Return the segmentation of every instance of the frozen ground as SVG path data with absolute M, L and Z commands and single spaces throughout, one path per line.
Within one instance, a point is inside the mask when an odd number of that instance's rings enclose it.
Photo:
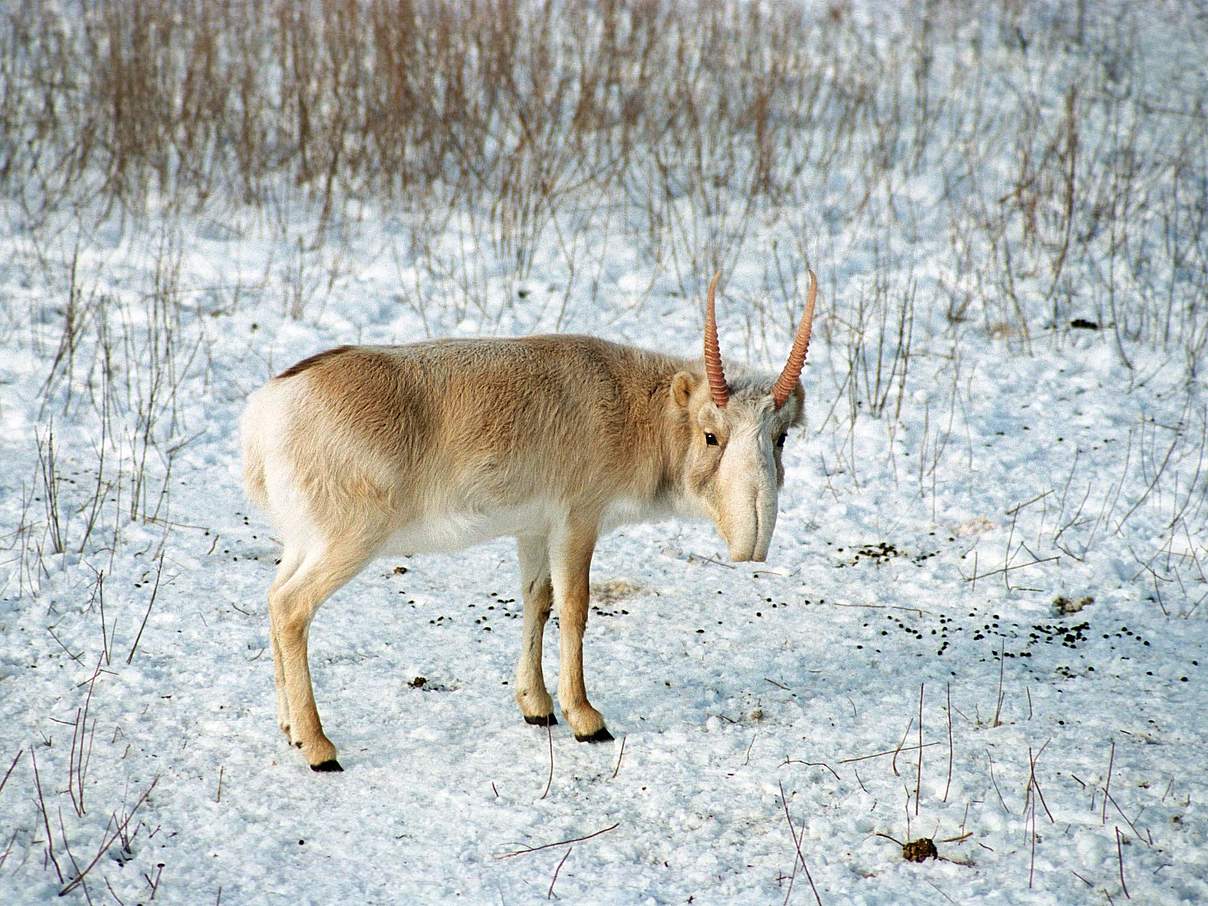
M 1072 290 L 1058 319 L 1046 320 L 1045 273 L 1010 289 L 1019 299 L 945 318 L 964 275 L 939 218 L 948 194 L 925 168 L 881 208 L 909 208 L 917 241 L 883 248 L 850 224 L 811 228 L 809 212 L 758 214 L 733 259 L 719 313 L 723 353 L 778 368 L 798 311 L 801 259 L 781 246 L 791 292 L 775 291 L 769 249 L 797 224 L 823 288 L 806 377 L 808 428 L 790 437 L 780 519 L 768 564 L 730 565 L 710 525 L 671 523 L 622 529 L 599 544 L 585 652 L 589 687 L 617 742 L 594 746 L 523 724 L 511 699 L 521 615 L 513 544 L 502 540 L 454 555 L 378 561 L 320 610 L 310 643 L 317 701 L 346 771 L 314 775 L 276 730 L 264 598 L 278 546 L 239 488 L 236 421 L 246 394 L 287 364 L 332 344 L 566 329 L 688 354 L 699 348 L 701 273 L 682 276 L 656 255 L 587 219 L 572 246 L 543 233 L 525 280 L 455 211 L 436 237 L 438 261 L 464 263 L 444 284 L 406 241 L 405 213 L 352 204 L 323 231 L 312 208 L 100 221 L 63 212 L 35 225 L 11 203 L 0 221 L 0 535 L 0 903 L 53 900 L 194 903 L 478 902 L 709 903 L 1208 902 L 1208 721 L 1204 348 L 1119 329 Z M 1203 310 L 1191 267 L 1153 252 L 1153 266 Z M 905 862 L 899 842 L 932 838 L 940 860 Z M 836 176 L 817 208 L 839 208 L 846 183 Z M 547 679 L 556 684 L 556 623 L 547 637 Z M 1108 259 L 1078 261 L 1074 288 Z M 1120 309 L 1141 304 L 1121 285 Z M 900 354 L 877 358 L 877 337 Z

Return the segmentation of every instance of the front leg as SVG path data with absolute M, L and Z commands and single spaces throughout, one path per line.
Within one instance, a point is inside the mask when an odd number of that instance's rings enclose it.
M 578 741 L 599 742 L 609 741 L 613 738 L 606 728 L 602 715 L 592 707 L 587 698 L 582 667 L 582 641 L 588 613 L 590 564 L 597 533 L 594 522 L 590 527 L 583 525 L 569 525 L 552 537 L 549 554 L 553 590 L 559 613 L 560 665 L 558 696 L 562 711 Z
M 524 610 L 521 651 L 516 672 L 516 699 L 526 723 L 542 726 L 548 726 L 558 723 L 553 713 L 553 703 L 545 684 L 542 667 L 542 647 L 544 630 L 551 610 L 552 592 L 548 553 L 548 542 L 546 538 L 521 537 L 517 540 Z

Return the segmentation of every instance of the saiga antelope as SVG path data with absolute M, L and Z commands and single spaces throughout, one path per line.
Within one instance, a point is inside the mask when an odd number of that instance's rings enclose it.
M 775 525 L 786 431 L 802 421 L 804 393 L 800 381 L 809 341 L 817 288 L 812 270 L 806 308 L 784 369 L 777 378 L 744 370 L 724 375 L 715 324 L 715 275 L 707 291 L 703 361 L 681 359 L 584 336 L 551 335 L 512 339 L 447 339 L 400 346 L 346 346 L 320 353 L 288 368 L 251 396 L 242 419 L 245 484 L 250 498 L 269 514 L 284 544 L 279 568 L 268 594 L 279 725 L 316 771 L 340 770 L 335 747 L 324 734 L 314 701 L 307 654 L 309 623 L 320 604 L 377 556 L 455 550 L 496 537 L 516 536 L 524 601 L 523 638 L 514 691 L 521 713 L 529 724 L 556 724 L 542 669 L 542 634 L 554 602 L 560 616 L 559 703 L 578 741 L 611 741 L 603 717 L 588 701 L 583 678 L 582 642 L 588 611 L 590 561 L 599 535 L 619 524 L 676 515 L 712 518 L 734 561 L 765 560 Z

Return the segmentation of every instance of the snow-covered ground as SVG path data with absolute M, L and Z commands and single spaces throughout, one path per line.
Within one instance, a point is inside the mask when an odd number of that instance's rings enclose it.
M 310 636 L 317 700 L 345 772 L 313 774 L 276 728 L 264 600 L 279 547 L 240 489 L 237 420 L 246 395 L 283 367 L 330 344 L 565 330 L 691 355 L 700 347 L 702 273 L 684 273 L 690 245 L 719 224 L 682 198 L 653 226 L 618 190 L 539 233 L 523 278 L 468 211 L 452 211 L 421 255 L 405 207 L 350 202 L 320 230 L 316 206 L 100 219 L 63 210 L 34 225 L 25 209 L 5 202 L 0 249 L 0 903 L 38 903 L 69 887 L 75 901 L 213 903 L 575 902 L 1026 903 L 1208 901 L 1208 633 L 1206 415 L 1202 226 L 1138 214 L 1145 258 L 1183 319 L 1163 338 L 1151 297 L 1108 270 L 1114 254 L 1046 266 L 987 290 L 981 278 L 1019 236 L 1006 226 L 1001 247 L 954 233 L 956 200 L 1017 189 L 1016 148 L 987 145 L 966 180 L 949 183 L 924 163 L 847 214 L 863 165 L 835 163 L 832 181 L 794 210 L 760 209 L 720 253 L 728 270 L 718 313 L 724 354 L 778 370 L 800 308 L 804 251 L 821 278 L 818 321 L 805 375 L 808 427 L 790 437 L 778 529 L 767 564 L 730 564 L 711 525 L 674 522 L 620 529 L 598 546 L 585 654 L 588 686 L 617 741 L 578 745 L 567 729 L 525 726 L 511 698 L 521 614 L 514 543 L 501 540 L 453 555 L 380 560 L 322 607 Z M 1171 11 L 1145 25 L 1134 63 L 1149 97 L 1183 84 L 1172 58 L 1203 70 L 1203 50 Z M 1019 84 L 1038 84 L 1061 120 L 1060 76 L 1024 67 Z M 941 858 L 906 862 L 900 843 L 931 838 Z M 942 45 L 935 78 L 960 62 L 960 47 Z M 556 621 L 547 637 L 547 679 L 556 684 Z M 1200 254 L 1172 255 L 1172 230 Z M 1139 153 L 1159 157 L 1160 139 L 1142 136 Z

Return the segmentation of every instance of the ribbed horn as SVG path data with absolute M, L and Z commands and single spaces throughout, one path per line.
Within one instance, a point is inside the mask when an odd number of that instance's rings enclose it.
M 809 272 L 810 282 L 806 309 L 796 335 L 786 364 L 772 389 L 773 400 L 777 409 L 781 407 L 791 394 L 797 384 L 804 365 L 809 345 L 817 291 L 817 280 L 812 268 Z
M 713 402 L 720 408 L 725 408 L 729 398 L 729 391 L 722 366 L 715 317 L 715 293 L 717 284 L 720 278 L 720 272 L 716 272 L 710 283 L 707 292 L 704 338 L 704 358 L 706 374 Z

